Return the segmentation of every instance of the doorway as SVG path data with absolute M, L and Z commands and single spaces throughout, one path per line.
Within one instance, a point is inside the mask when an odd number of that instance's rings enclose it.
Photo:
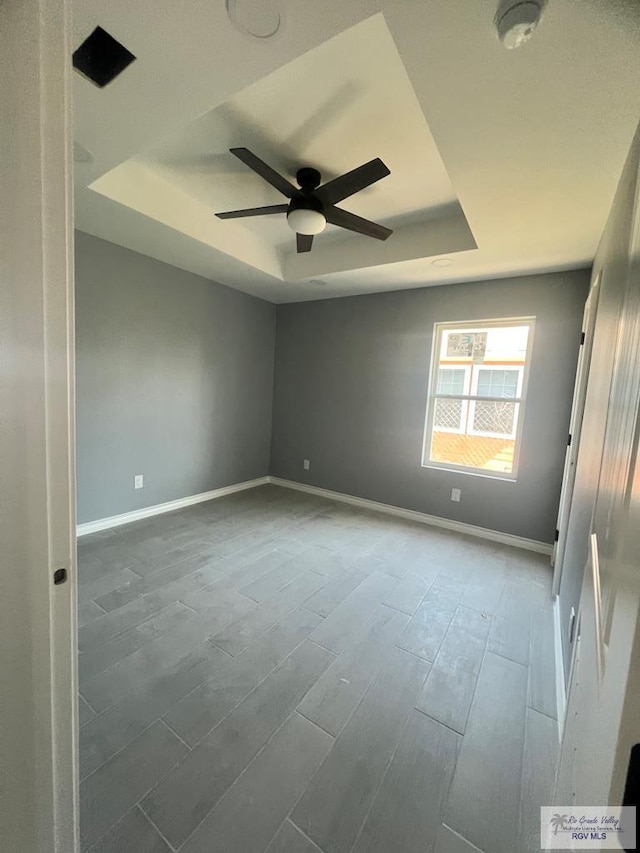
M 593 279 L 589 294 L 586 301 L 583 317 L 582 334 L 577 366 L 567 448 L 563 476 L 556 534 L 551 561 L 554 571 L 552 591 L 554 595 L 558 595 L 560 587 L 564 554 L 566 546 L 568 528 L 575 481 L 576 468 L 584 413 L 586 393 L 593 346 L 593 339 L 600 288 L 601 275 L 599 271 Z

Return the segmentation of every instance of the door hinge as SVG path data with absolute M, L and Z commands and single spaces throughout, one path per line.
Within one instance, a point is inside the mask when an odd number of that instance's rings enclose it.
M 570 433 L 568 436 L 567 446 L 571 446 L 572 440 L 572 436 Z
M 575 630 L 577 623 L 576 613 L 574 607 L 572 607 L 570 612 L 569 623 L 569 644 L 572 645 L 574 641 L 575 637 Z
M 581 346 L 584 345 L 585 339 L 585 334 L 584 330 L 581 334 L 581 339 L 580 344 Z
M 554 538 L 554 542 L 557 542 L 559 539 L 559 529 L 556 529 L 555 532 Z

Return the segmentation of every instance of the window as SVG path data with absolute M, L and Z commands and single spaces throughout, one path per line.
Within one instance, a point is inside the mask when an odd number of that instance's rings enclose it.
M 468 409 L 466 401 L 457 399 L 452 395 L 460 395 L 465 393 L 469 379 L 469 373 L 466 367 L 459 368 L 448 366 L 438 368 L 438 378 L 437 389 L 438 393 L 451 396 L 437 399 L 434 414 L 434 423 L 438 429 L 448 432 L 458 433 L 463 432 Z
M 534 321 L 534 317 L 466 323 L 437 323 L 434 328 L 434 345 L 427 409 L 422 465 L 460 470 L 511 479 L 515 479 Z

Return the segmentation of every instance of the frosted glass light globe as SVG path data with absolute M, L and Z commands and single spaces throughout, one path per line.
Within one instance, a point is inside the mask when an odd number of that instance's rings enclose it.
M 326 220 L 324 216 L 320 211 L 299 208 L 293 210 L 287 214 L 287 219 L 290 229 L 297 233 L 305 235 L 315 235 L 322 232 L 326 226 Z

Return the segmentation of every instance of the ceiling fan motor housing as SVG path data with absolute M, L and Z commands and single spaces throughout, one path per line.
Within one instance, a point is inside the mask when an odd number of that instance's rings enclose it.
M 319 199 L 312 195 L 301 195 L 295 196 L 290 200 L 287 215 L 288 215 L 295 210 L 307 210 L 316 211 L 320 213 L 324 212 L 323 206 Z
M 287 222 L 294 232 L 308 236 L 316 235 L 322 232 L 326 226 L 326 221 L 323 205 L 314 192 L 321 182 L 321 175 L 318 170 L 308 167 L 303 167 L 296 172 L 296 179 L 301 191 L 292 196 L 287 212 Z
M 307 192 L 315 190 L 320 185 L 321 179 L 321 173 L 316 169 L 309 167 L 301 167 L 296 174 L 296 179 L 303 192 L 307 191 Z

